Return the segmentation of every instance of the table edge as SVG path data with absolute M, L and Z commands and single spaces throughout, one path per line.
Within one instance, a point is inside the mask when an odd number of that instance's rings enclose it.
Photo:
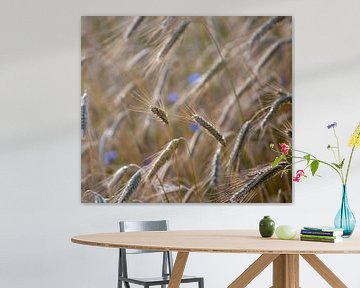
M 345 250 L 341 251 L 337 251 L 321 250 L 314 251 L 306 250 L 308 251 L 294 250 L 277 250 L 273 251 L 258 249 L 241 249 L 243 250 L 235 249 L 214 249 L 196 248 L 188 249 L 176 247 L 165 246 L 159 247 L 160 246 L 144 245 L 120 244 L 107 243 L 85 240 L 80 240 L 75 238 L 80 236 L 71 237 L 71 242 L 75 244 L 97 247 L 105 248 L 128 249 L 146 250 L 155 251 L 187 252 L 192 253 L 208 253 L 241 254 L 292 254 L 294 255 L 311 254 L 360 254 L 360 250 L 350 251 Z M 335 245 L 330 243 L 329 245 Z

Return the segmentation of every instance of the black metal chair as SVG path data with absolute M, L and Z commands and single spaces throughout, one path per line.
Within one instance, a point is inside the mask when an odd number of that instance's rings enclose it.
M 168 285 L 172 271 L 173 265 L 173 261 L 171 252 L 152 251 L 146 250 L 124 249 L 119 249 L 118 282 L 118 288 L 122 288 L 122 284 L 124 283 L 125 288 L 130 288 L 130 283 L 143 286 L 144 288 L 148 288 L 151 286 L 160 286 L 164 288 Z M 127 265 L 127 254 L 141 254 L 143 253 L 163 253 L 162 274 L 160 277 L 146 278 L 133 278 L 128 276 Z M 120 232 L 150 231 L 168 231 L 168 222 L 164 219 L 159 221 L 120 221 Z M 198 288 L 204 288 L 204 279 L 201 277 L 186 276 L 184 275 L 180 283 L 198 283 Z

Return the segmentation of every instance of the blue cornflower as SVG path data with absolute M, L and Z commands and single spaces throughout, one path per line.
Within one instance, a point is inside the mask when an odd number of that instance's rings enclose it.
M 105 166 L 106 166 L 110 164 L 115 160 L 117 159 L 118 155 L 116 151 L 115 150 L 112 150 L 108 151 L 104 153 L 103 162 Z
M 327 126 L 328 130 L 329 129 L 337 127 L 337 122 L 334 122 L 328 125 Z
M 191 84 L 196 84 L 200 81 L 201 77 L 201 74 L 194 72 L 196 73 L 191 73 L 187 78 L 188 83 Z
M 189 126 L 190 130 L 195 133 L 198 129 L 199 131 L 199 125 L 195 123 L 190 123 Z
M 174 103 L 179 99 L 179 95 L 175 92 L 171 92 L 168 96 L 167 99 L 169 103 Z

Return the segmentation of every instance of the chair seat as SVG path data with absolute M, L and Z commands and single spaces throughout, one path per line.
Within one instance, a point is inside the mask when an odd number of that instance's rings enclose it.
M 168 284 L 170 280 L 170 276 L 164 276 L 163 277 L 159 277 L 139 278 L 134 277 L 134 278 L 119 277 L 119 280 L 140 285 L 148 284 L 153 285 L 155 285 Z M 184 275 L 182 278 L 181 283 L 195 282 L 200 280 L 203 277 L 188 276 Z

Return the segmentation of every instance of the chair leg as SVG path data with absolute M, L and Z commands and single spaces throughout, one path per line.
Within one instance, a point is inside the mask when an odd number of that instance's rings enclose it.
M 123 275 L 122 268 L 122 254 L 120 249 L 119 248 L 119 253 L 118 268 L 118 283 L 117 288 L 122 288 L 122 282 L 119 278 L 119 276 L 122 276 Z
M 204 288 L 204 279 L 200 279 L 198 283 L 198 287 L 200 288 Z

